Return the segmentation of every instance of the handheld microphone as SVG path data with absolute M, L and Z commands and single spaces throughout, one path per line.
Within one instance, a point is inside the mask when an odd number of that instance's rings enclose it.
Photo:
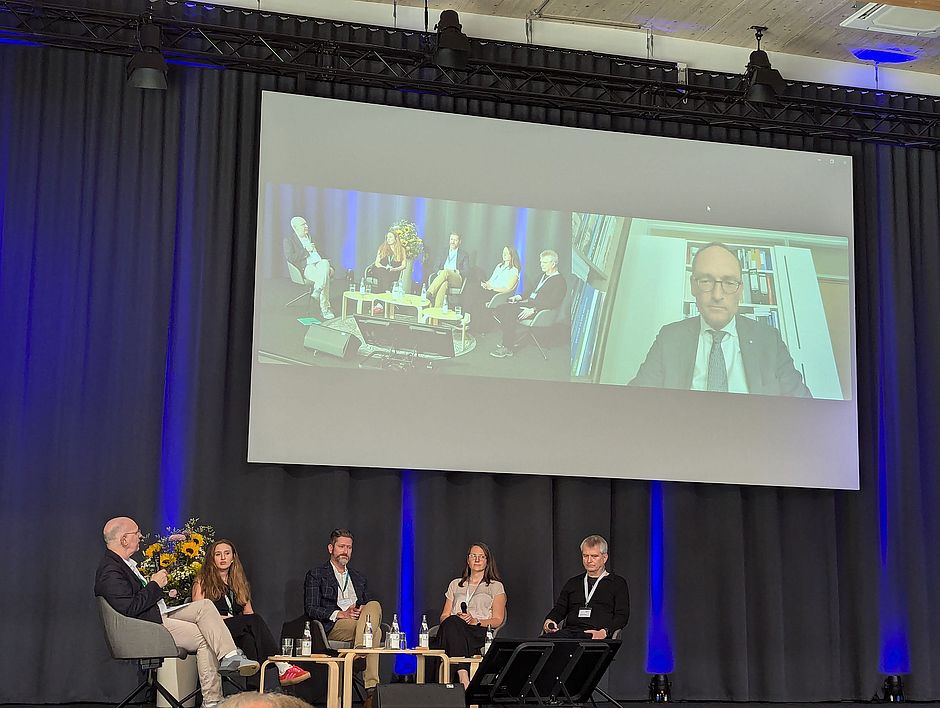
M 464 614 L 468 613 L 467 612 L 467 603 L 464 601 L 462 601 L 460 606 L 461 608 L 461 612 Z

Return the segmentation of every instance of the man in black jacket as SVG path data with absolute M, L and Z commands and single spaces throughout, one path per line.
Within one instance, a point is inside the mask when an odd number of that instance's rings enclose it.
M 561 306 L 567 293 L 567 283 L 558 270 L 558 254 L 553 250 L 544 250 L 540 255 L 540 266 L 543 274 L 535 288 L 524 299 L 518 295 L 512 296 L 507 303 L 496 308 L 493 314 L 499 322 L 502 335 L 501 345 L 489 354 L 497 358 L 512 357 L 517 342 L 519 322 L 533 318 L 539 311 L 556 309 Z
M 304 606 L 307 617 L 322 623 L 329 639 L 340 641 L 352 641 L 357 646 L 361 646 L 363 633 L 367 620 L 372 623 L 374 648 L 381 646 L 381 634 L 382 607 L 368 588 L 365 576 L 349 567 L 353 544 L 353 533 L 346 529 L 333 529 L 327 549 L 330 555 L 330 561 L 307 572 L 304 589 Z M 378 668 L 379 655 L 373 654 L 367 657 L 363 679 L 367 689 L 373 689 L 379 681 Z
M 598 535 L 590 535 L 581 542 L 582 563 L 586 573 L 569 579 L 564 586 L 553 608 L 548 614 L 543 625 L 543 636 L 551 638 L 604 639 L 612 638 L 615 632 L 624 628 L 628 622 L 630 609 L 628 584 L 623 577 L 606 571 L 605 567 L 608 557 L 608 545 L 606 540 Z M 564 620 L 564 628 L 559 626 Z
M 201 600 L 176 609 L 168 608 L 163 598 L 163 589 L 168 581 L 167 571 L 162 569 L 147 579 L 142 576 L 131 556 L 138 551 L 142 535 L 135 521 L 127 517 L 118 517 L 107 521 L 102 532 L 107 550 L 97 569 L 95 581 L 95 595 L 105 598 L 114 609 L 125 616 L 163 624 L 173 637 L 177 646 L 190 652 L 195 652 L 204 706 L 212 706 L 223 700 L 219 672 L 237 672 L 243 676 L 254 675 L 259 669 L 259 664 L 249 659 L 236 647 L 228 630 L 213 603 L 208 600 Z

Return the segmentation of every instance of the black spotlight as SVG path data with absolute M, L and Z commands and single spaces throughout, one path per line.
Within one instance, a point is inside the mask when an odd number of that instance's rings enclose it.
M 435 28 L 437 32 L 437 46 L 433 56 L 434 63 L 445 68 L 466 69 L 470 51 L 470 39 L 463 33 L 457 12 L 453 10 L 443 10 Z
M 139 27 L 139 41 L 141 50 L 134 55 L 127 64 L 127 82 L 129 86 L 142 89 L 167 90 L 166 76 L 168 68 L 165 60 L 160 51 L 161 41 L 160 28 L 149 21 L 144 21 Z
M 767 53 L 760 49 L 760 43 L 764 33 L 769 28 L 760 26 L 752 26 L 757 42 L 757 49 L 751 53 L 746 69 L 746 85 L 745 96 L 746 100 L 756 103 L 775 103 L 778 96 L 784 92 L 786 84 L 780 73 L 772 67 Z
M 672 702 L 671 691 L 671 684 L 667 674 L 656 674 L 652 676 L 649 686 L 649 701 L 658 703 L 663 702 Z
M 902 681 L 900 675 L 888 675 L 885 679 L 882 688 L 884 702 L 892 702 L 899 703 L 905 701 Z

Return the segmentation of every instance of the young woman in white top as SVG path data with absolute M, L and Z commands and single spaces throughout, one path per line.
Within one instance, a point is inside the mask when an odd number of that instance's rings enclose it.
M 433 646 L 442 649 L 450 656 L 472 656 L 480 654 L 485 642 L 488 629 L 498 630 L 505 622 L 507 597 L 492 553 L 486 544 L 479 542 L 470 547 L 462 576 L 451 581 L 445 594 L 445 602 L 440 618 L 440 624 Z M 469 682 L 469 674 L 465 669 L 458 669 L 458 678 L 465 688 Z
M 503 248 L 501 261 L 495 268 L 492 275 L 488 280 L 481 282 L 481 288 L 496 293 L 507 293 L 515 291 L 519 282 L 520 266 L 520 258 L 514 246 L 508 245 Z

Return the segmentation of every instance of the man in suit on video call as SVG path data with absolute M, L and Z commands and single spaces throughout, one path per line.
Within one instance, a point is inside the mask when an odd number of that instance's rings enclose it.
M 812 397 L 778 331 L 769 325 L 737 314 L 742 294 L 742 269 L 736 253 L 724 244 L 713 242 L 701 248 L 692 260 L 691 288 L 701 315 L 665 325 L 659 332 L 638 372 L 628 385 L 637 386 L 805 397 Z

